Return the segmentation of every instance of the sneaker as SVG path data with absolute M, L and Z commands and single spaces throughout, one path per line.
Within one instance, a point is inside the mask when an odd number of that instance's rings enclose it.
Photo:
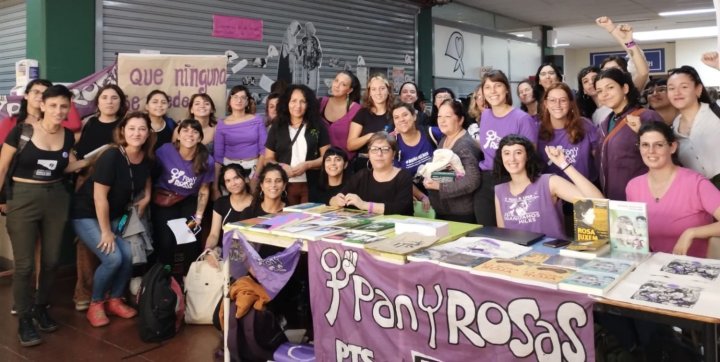
M 87 300 L 84 300 L 80 301 L 76 301 L 75 304 L 75 310 L 78 311 L 86 311 L 89 307 L 90 303 L 91 302 Z
M 53 332 L 58 329 L 58 323 L 51 318 L 45 305 L 35 305 L 31 312 L 33 319 L 37 324 L 38 329 L 43 332 Z
M 25 314 L 19 318 L 18 336 L 21 346 L 26 347 L 34 346 L 42 343 L 42 339 L 35 326 L 33 323 L 33 318 L 31 314 Z
M 10 314 L 14 316 L 18 315 L 17 314 L 17 311 L 15 306 L 14 304 L 11 308 Z
M 108 300 L 106 307 L 107 314 L 111 315 L 115 315 L 127 319 L 132 318 L 137 315 L 137 311 L 131 307 L 125 304 L 121 298 L 113 298 Z
M 110 322 L 105 312 L 105 301 L 101 301 L 99 302 L 92 302 L 89 306 L 86 316 L 90 323 L 94 327 L 101 327 L 106 325 Z

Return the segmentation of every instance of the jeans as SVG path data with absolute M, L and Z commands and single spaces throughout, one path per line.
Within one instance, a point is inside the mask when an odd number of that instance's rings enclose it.
M 130 243 L 116 235 L 115 238 L 115 250 L 109 254 L 105 254 L 97 247 L 101 239 L 101 233 L 98 220 L 93 218 L 72 219 L 73 226 L 78 236 L 85 244 L 100 260 L 100 264 L 96 270 L 93 279 L 92 301 L 95 302 L 104 300 L 106 292 L 109 292 L 110 298 L 118 298 L 123 296 L 124 292 L 132 273 L 132 253 Z M 113 221 L 113 226 L 117 224 L 117 221 Z

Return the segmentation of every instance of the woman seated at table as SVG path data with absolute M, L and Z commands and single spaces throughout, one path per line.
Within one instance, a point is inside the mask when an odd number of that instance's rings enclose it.
M 287 201 L 287 193 L 286 189 L 289 181 L 289 178 L 283 167 L 276 163 L 266 163 L 259 175 L 259 188 L 255 191 L 251 205 L 243 211 L 243 215 L 241 220 L 281 212 L 286 205 Z
M 234 163 L 222 166 L 219 173 L 220 177 L 218 181 L 219 189 L 229 194 L 217 199 L 213 205 L 213 212 L 211 228 L 205 244 L 206 249 L 211 249 L 217 246 L 218 242 L 221 238 L 223 232 L 222 227 L 227 224 L 245 219 L 243 212 L 249 207 L 253 200 L 250 190 L 250 186 L 248 178 L 251 171 L 244 169 L 241 165 Z
M 398 151 L 396 139 L 385 132 L 377 132 L 369 139 L 368 148 L 372 170 L 362 169 L 350 179 L 341 192 L 329 200 L 331 206 L 352 207 L 376 214 L 394 214 L 413 215 L 412 190 L 412 176 L 406 171 L 392 165 Z
M 648 168 L 648 172 L 631 180 L 625 189 L 628 201 L 644 202 L 647 207 L 650 247 L 652 251 L 694 256 L 703 258 L 707 256 L 708 238 L 720 235 L 720 196 L 720 191 L 702 175 L 690 169 L 673 164 L 672 157 L 678 148 L 676 137 L 671 128 L 662 122 L 651 122 L 642 126 L 638 132 L 640 152 L 644 163 Z
M 524 137 L 516 135 L 508 135 L 501 140 L 494 160 L 494 173 L 501 179 L 509 177 L 511 181 L 495 185 L 495 202 L 497 226 L 543 233 L 551 237 L 565 239 L 560 199 L 571 203 L 580 198 L 602 198 L 602 193 L 566 160 L 563 150 L 552 146 L 545 147 L 545 151 L 552 162 L 569 177 L 570 181 L 556 175 L 540 173 L 540 160 L 531 141 Z
M 462 105 L 459 101 L 447 100 L 440 104 L 437 121 L 441 131 L 444 135 L 439 143 L 439 147 L 450 150 L 459 157 L 465 171 L 465 176 L 457 177 L 454 182 L 442 183 L 427 178 L 422 182 L 429 193 L 431 204 L 435 210 L 438 219 L 469 223 L 475 223 L 475 218 L 473 204 L 473 194 L 480 184 L 480 172 L 477 166 L 480 155 L 480 150 L 476 142 L 462 126 L 464 121 L 464 113 Z
M 347 153 L 339 147 L 332 146 L 324 152 L 318 187 L 310 189 L 310 202 L 314 202 L 327 204 L 331 198 L 340 193 L 349 178 L 347 173 L 348 159 Z

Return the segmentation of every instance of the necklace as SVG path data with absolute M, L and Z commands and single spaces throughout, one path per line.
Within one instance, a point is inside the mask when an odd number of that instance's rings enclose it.
M 51 134 L 55 134 L 59 131 L 61 127 L 56 128 L 54 131 L 51 131 L 46 128 L 44 124 L 45 123 L 40 122 L 41 129 L 42 128 L 46 133 Z
M 448 142 L 447 142 L 443 144 L 443 148 L 448 149 L 452 149 L 452 146 L 453 148 L 455 142 L 464 134 L 465 130 L 463 129 L 461 129 L 457 134 L 452 137 L 453 138 L 448 137 Z

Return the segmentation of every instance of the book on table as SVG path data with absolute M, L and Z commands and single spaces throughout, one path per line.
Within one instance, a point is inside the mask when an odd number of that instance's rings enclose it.
M 646 204 L 638 202 L 618 201 L 610 200 L 609 205 L 609 212 L 610 240 L 612 248 L 621 251 L 632 252 L 649 253 L 649 242 Z
M 389 222 L 383 219 L 383 220 L 374 221 L 369 223 L 352 229 L 354 232 L 372 235 L 376 236 L 385 235 L 393 232 L 395 225 L 393 222 Z
M 459 254 L 469 255 L 476 258 L 514 258 L 531 250 L 531 248 L 511 243 L 489 238 L 479 237 L 461 237 L 459 239 L 438 245 L 435 245 L 412 254 L 408 256 L 408 260 L 413 261 L 429 261 L 439 263 L 441 259 L 450 255 Z
M 542 239 L 546 234 L 529 231 L 489 226 L 484 226 L 469 233 L 468 236 L 475 236 L 486 237 L 511 242 L 522 245 L 527 246 L 531 245 Z
M 413 233 L 405 233 L 383 239 L 366 245 L 365 248 L 368 252 L 374 255 L 379 259 L 398 264 L 404 264 L 406 260 L 406 256 L 414 252 L 430 246 L 436 242 L 439 238 Z
M 247 229 L 253 226 L 264 222 L 268 220 L 268 218 L 266 217 L 256 217 L 254 218 L 242 220 L 235 222 L 230 223 L 230 225 L 236 228 L 243 229 Z
M 343 244 L 345 246 L 357 248 L 364 248 L 366 244 L 367 244 L 382 240 L 385 238 L 380 236 L 375 236 L 367 234 L 357 233 L 351 230 L 345 230 L 345 231 L 338 233 L 325 236 L 320 239 L 327 242 Z
M 324 237 L 335 234 L 340 233 L 345 231 L 345 229 L 335 226 L 323 226 L 319 227 L 302 230 L 295 237 L 307 240 L 315 241 L 320 240 Z
M 474 274 L 491 277 L 528 285 L 531 285 L 553 289 L 558 289 L 558 283 L 571 275 L 573 271 L 571 269 L 531 263 L 516 259 L 504 259 L 496 258 L 474 267 L 472 271 Z
M 378 215 L 370 214 L 366 212 L 361 210 L 344 208 L 345 209 L 339 209 L 332 211 L 328 211 L 320 215 L 324 216 L 333 217 L 356 218 L 361 218 L 363 219 L 372 218 Z
M 565 256 L 561 255 L 554 255 L 545 261 L 544 260 L 543 264 L 552 266 L 556 266 L 565 268 L 574 269 L 576 270 L 581 268 L 584 264 L 588 263 L 589 259 L 578 258 Z
M 371 221 L 367 219 L 350 219 L 344 218 L 344 221 L 342 221 L 336 224 L 336 226 L 351 230 L 371 223 Z
M 407 232 L 412 232 L 419 233 L 424 235 L 433 236 L 440 238 L 446 237 L 449 233 L 449 226 L 448 222 L 437 220 L 432 220 L 412 218 L 406 218 L 408 219 L 397 220 L 394 226 L 395 233 L 399 234 Z
M 587 198 L 578 200 L 573 205 L 574 213 L 574 230 L 575 240 L 581 242 L 600 241 L 609 242 L 609 199 L 603 199 Z
M 306 230 L 311 229 L 322 227 L 333 226 L 345 220 L 341 218 L 328 218 L 316 217 L 307 220 L 294 223 L 281 227 L 277 229 L 272 232 L 273 234 L 281 236 L 294 237 L 302 237 L 298 235 Z
M 459 253 L 450 253 L 442 256 L 438 261 L 439 265 L 455 269 L 469 271 L 473 268 L 493 259 L 490 258 L 474 256 L 474 255 Z
M 586 259 L 592 259 L 607 255 L 611 250 L 610 244 L 607 242 L 582 242 L 574 241 L 565 248 L 561 249 L 558 254 L 563 256 Z
M 252 226 L 247 229 L 251 231 L 262 232 L 270 232 L 285 226 L 296 223 L 308 220 L 313 218 L 313 216 L 309 214 L 302 213 L 296 212 L 282 212 L 274 215 L 270 215 L 269 214 L 270 218 L 258 224 Z
M 337 211 L 342 209 L 342 208 L 335 206 L 324 205 L 320 205 L 313 208 L 310 208 L 303 211 L 303 212 L 318 216 L 326 216 L 326 214 Z
M 532 250 L 520 255 L 516 259 L 531 263 L 542 264 L 547 260 L 554 256 L 553 255 Z
M 311 202 L 306 202 L 308 203 L 303 203 L 284 207 L 282 211 L 291 212 L 307 212 L 308 209 L 311 209 L 316 208 L 320 206 L 324 206 L 325 205 L 321 203 Z
M 616 275 L 598 272 L 594 272 L 579 270 L 558 284 L 558 288 L 562 290 L 598 296 L 603 296 L 621 279 Z

